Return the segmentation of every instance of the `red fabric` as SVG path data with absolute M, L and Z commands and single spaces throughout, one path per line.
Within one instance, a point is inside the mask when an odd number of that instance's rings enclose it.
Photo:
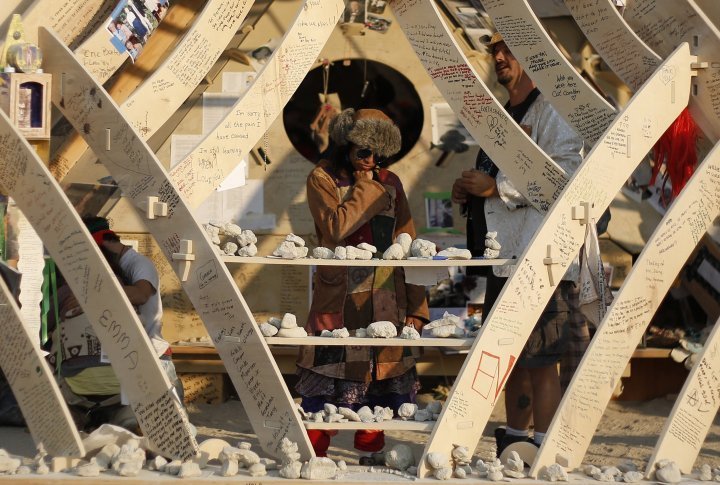
M 696 144 L 699 134 L 698 128 L 687 107 L 678 117 L 663 135 L 654 147 L 654 155 L 655 163 L 650 185 L 654 184 L 661 167 L 665 162 L 666 168 L 662 186 L 664 195 L 665 182 L 669 179 L 672 186 L 672 199 L 676 197 L 684 187 L 692 175 L 697 165 L 697 157 Z M 668 205 L 670 201 L 663 200 Z
M 106 229 L 107 230 L 103 230 L 97 231 L 92 233 L 92 236 L 95 241 L 99 246 L 103 244 L 102 243 L 106 234 L 115 234 L 112 230 Z
M 380 430 L 359 430 L 355 432 L 354 447 L 359 450 L 369 452 L 379 452 L 385 447 L 384 432 Z
M 330 444 L 330 436 L 323 430 L 312 430 L 307 430 L 308 436 L 317 457 L 325 457 Z

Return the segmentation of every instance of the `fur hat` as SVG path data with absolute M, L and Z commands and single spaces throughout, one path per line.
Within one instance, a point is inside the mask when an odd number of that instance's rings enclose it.
M 329 130 L 332 140 L 339 146 L 344 146 L 351 143 L 364 148 L 370 148 L 376 154 L 383 157 L 389 157 L 399 152 L 401 148 L 401 134 L 399 129 L 388 116 L 378 109 L 361 109 L 357 111 L 350 108 L 343 111 L 332 120 Z

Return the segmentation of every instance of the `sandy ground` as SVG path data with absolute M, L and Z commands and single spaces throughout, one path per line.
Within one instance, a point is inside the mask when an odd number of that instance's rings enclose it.
M 672 407 L 673 402 L 667 399 L 658 399 L 646 402 L 611 402 L 605 414 L 584 461 L 597 465 L 616 465 L 630 458 L 641 470 L 652 453 L 653 446 Z M 211 437 L 224 439 L 234 445 L 239 440 L 257 443 L 240 401 L 231 400 L 219 405 L 189 405 L 191 421 L 198 427 L 198 441 Z M 33 456 L 34 448 L 29 432 L 22 428 L 0 428 L 0 447 L 20 456 Z M 336 460 L 343 459 L 349 464 L 356 464 L 361 453 L 353 449 L 353 431 L 343 431 L 333 438 L 332 445 L 328 456 Z M 720 466 L 720 420 L 716 418 L 695 466 L 706 463 L 714 467 Z M 494 439 L 490 437 L 494 428 L 504 423 L 504 407 L 501 401 L 493 413 L 482 440 L 476 449 L 475 456 L 488 460 L 493 452 Z M 401 441 L 413 447 L 416 456 L 420 455 L 428 434 L 419 432 L 387 432 L 386 449 Z M 419 400 L 431 398 L 424 395 Z

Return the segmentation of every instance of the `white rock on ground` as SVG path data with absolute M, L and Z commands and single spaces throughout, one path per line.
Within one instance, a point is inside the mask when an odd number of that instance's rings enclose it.
M 427 454 L 427 461 L 429 466 L 434 469 L 437 469 L 449 466 L 449 461 L 448 457 L 445 453 L 437 452 L 431 452 Z
M 393 469 L 404 471 L 409 467 L 415 463 L 411 447 L 404 444 L 396 444 L 390 451 L 385 454 L 385 465 Z
M 367 336 L 373 338 L 392 338 L 397 336 L 397 329 L 393 323 L 389 321 L 378 321 L 370 324 L 367 328 Z
M 511 451 L 506 461 L 505 466 L 505 471 L 509 470 L 515 472 L 523 472 L 524 468 L 524 462 L 516 451 Z
M 94 457 L 87 463 L 76 467 L 76 472 L 78 476 L 87 477 L 99 477 L 101 470 L 96 461 Z
M 337 473 L 337 466 L 335 462 L 329 458 L 325 457 L 313 457 L 301 467 L 301 478 L 312 480 L 325 480 L 334 478 Z
M 296 461 L 287 464 L 281 467 L 279 471 L 279 475 L 284 478 L 289 479 L 296 480 L 300 478 L 303 465 L 300 461 Z
M 258 463 L 251 465 L 248 470 L 250 476 L 254 477 L 258 477 L 267 475 L 267 471 L 265 465 L 261 463 Z
M 539 477 L 541 480 L 545 480 L 553 482 L 560 481 L 568 482 L 568 475 L 564 468 L 557 464 L 551 464 L 540 471 Z
M 679 483 L 682 479 L 682 475 L 680 470 L 678 466 L 675 462 L 670 462 L 663 466 L 656 469 L 655 474 L 655 479 L 660 482 L 665 483 Z
M 448 466 L 437 469 L 436 468 L 433 472 L 433 476 L 438 480 L 448 480 L 452 478 L 453 470 Z
M 113 461 L 116 459 L 120 452 L 120 446 L 114 443 L 109 444 L 104 446 L 96 456 L 96 462 L 101 468 L 105 470 L 109 469 Z
M 638 471 L 628 471 L 624 473 L 623 477 L 623 481 L 627 483 L 636 483 L 642 481 L 644 477 L 644 474 Z M 712 474 L 710 478 L 711 480 L 712 478 Z
M 232 477 L 237 475 L 239 471 L 239 461 L 232 459 L 225 459 L 221 461 L 221 475 L 224 477 Z

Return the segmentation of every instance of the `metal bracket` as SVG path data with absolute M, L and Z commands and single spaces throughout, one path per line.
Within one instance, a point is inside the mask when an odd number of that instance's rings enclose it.
M 183 282 L 188 280 L 191 263 L 195 260 L 195 255 L 192 253 L 193 249 L 193 245 L 192 240 L 180 240 L 180 252 L 172 254 L 172 261 L 180 261 L 180 280 Z
M 552 245 L 547 245 L 547 256 L 543 259 L 543 263 L 547 266 L 549 283 L 552 287 L 556 286 L 556 283 L 553 272 L 553 266 L 559 264 L 559 261 L 552 257 Z
M 167 217 L 168 213 L 168 207 L 167 203 L 159 201 L 159 197 L 155 196 L 148 196 L 147 201 L 147 218 L 152 220 L 158 217 Z

